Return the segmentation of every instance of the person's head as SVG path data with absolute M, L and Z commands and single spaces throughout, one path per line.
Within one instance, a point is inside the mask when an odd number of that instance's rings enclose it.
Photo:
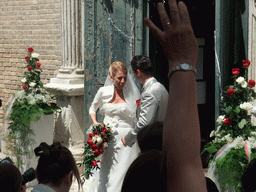
M 141 75 L 142 72 L 142 76 L 150 77 L 153 76 L 153 68 L 152 63 L 149 57 L 141 55 L 136 55 L 138 56 L 134 56 L 131 61 L 131 65 L 135 78 L 139 81 L 140 81 Z
M 127 69 L 124 63 L 120 61 L 115 61 L 117 62 L 113 62 L 111 65 L 109 73 L 110 77 L 113 82 L 114 86 L 119 89 L 123 89 L 123 87 L 124 87 L 127 80 Z
M 216 185 L 210 178 L 206 177 L 206 181 L 207 189 L 208 192 L 218 192 L 217 186 Z
M 18 168 L 14 165 L 10 163 L 3 163 L 1 164 L 0 165 L 0 185 L 2 189 L 9 189 L 5 191 L 16 192 L 21 192 L 22 188 L 22 176 Z
M 140 147 L 141 152 L 144 152 L 148 150 L 152 150 L 154 149 L 162 151 L 163 131 L 163 122 L 157 121 L 152 123 L 151 123 L 142 128 L 138 133 L 137 138 L 139 147 Z
M 132 192 L 151 191 L 160 191 L 162 192 L 167 191 L 166 184 L 166 178 L 167 176 L 165 158 L 163 152 L 162 152 L 158 150 L 153 150 L 145 152 L 139 155 L 130 166 L 125 176 L 122 187 L 122 192 L 127 192 L 134 191 Z
M 38 164 L 36 170 L 36 175 L 39 183 L 47 185 L 51 187 L 60 188 L 64 191 L 69 191 L 70 187 L 72 183 L 72 178 L 74 174 L 78 182 L 79 186 L 81 186 L 81 181 L 76 163 L 74 158 L 70 150 L 63 146 L 59 143 L 57 142 L 50 145 L 44 142 L 42 142 L 34 151 L 36 156 L 39 156 Z

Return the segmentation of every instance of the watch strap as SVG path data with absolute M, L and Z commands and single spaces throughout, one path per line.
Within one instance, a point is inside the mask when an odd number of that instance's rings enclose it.
M 170 69 L 169 73 L 168 74 L 168 78 L 170 78 L 171 74 L 175 72 L 176 71 L 193 71 L 195 74 L 196 76 L 197 72 L 196 68 L 186 63 L 182 63 L 190 66 L 189 67 L 188 69 L 182 69 L 181 65 L 183 64 L 181 64 Z

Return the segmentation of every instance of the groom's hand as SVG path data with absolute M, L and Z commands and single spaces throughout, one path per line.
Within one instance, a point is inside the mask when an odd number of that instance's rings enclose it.
M 125 147 L 127 147 L 127 146 L 125 142 L 125 137 L 124 135 L 121 139 L 122 142 Z

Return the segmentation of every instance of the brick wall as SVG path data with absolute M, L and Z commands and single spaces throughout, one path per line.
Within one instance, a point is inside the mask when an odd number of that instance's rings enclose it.
M 3 105 L 0 109 L 0 133 L 2 129 L 4 112 L 3 108 L 6 104 L 9 97 L 18 90 L 21 90 L 21 84 L 20 80 L 22 79 L 25 68 L 24 69 L 26 63 L 24 58 L 27 54 L 27 47 L 33 47 L 36 53 L 40 54 L 39 58 L 42 65 L 41 67 L 43 71 L 41 77 L 44 84 L 49 82 L 49 78 L 55 77 L 62 63 L 61 60 L 61 6 L 60 4 L 61 0 L 1 0 L 0 3 L 0 98 L 2 101 Z

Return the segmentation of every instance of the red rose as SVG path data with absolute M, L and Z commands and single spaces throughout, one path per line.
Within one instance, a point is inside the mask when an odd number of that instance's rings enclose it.
M 107 130 L 106 127 L 102 127 L 101 131 L 104 132 Z
M 102 144 L 101 142 L 99 145 L 100 148 L 103 148 L 104 146 L 103 142 Z
M 92 151 L 93 150 L 96 150 L 97 148 L 97 146 L 94 142 L 91 146 Z
M 140 99 L 137 99 L 136 102 L 137 105 L 141 104 L 140 103 Z
M 92 138 L 94 136 L 91 132 L 89 135 L 89 138 Z
M 92 161 L 91 166 L 92 166 L 96 167 L 97 165 L 97 161 Z
M 29 49 L 28 47 L 28 52 L 33 52 L 34 50 L 31 46 Z
M 240 69 L 238 68 L 234 68 L 232 69 L 232 73 L 234 76 L 238 76 L 240 73 Z
M 100 132 L 96 131 L 95 130 L 94 135 L 98 135 L 99 133 Z
M 229 118 L 228 118 L 224 120 L 224 124 L 227 124 L 225 125 L 230 126 L 232 124 L 232 120 Z
M 99 150 L 100 154 L 104 153 L 104 151 L 105 150 L 101 149 Z
M 37 62 L 36 64 L 37 65 L 35 66 L 39 68 L 41 65 L 41 63 Z
M 251 62 L 248 60 L 243 60 L 242 63 L 244 67 L 249 67 Z
M 24 91 L 25 90 L 27 89 L 27 85 L 25 83 L 23 86 Z
M 87 144 L 92 145 L 92 141 L 93 140 L 89 139 L 87 140 Z
M 93 153 L 96 157 L 97 156 L 101 154 L 100 153 L 98 149 L 95 149 Z
M 27 68 L 29 72 L 30 71 L 32 70 L 32 66 L 28 66 Z
M 104 133 L 101 133 L 101 137 L 104 137 Z
M 27 56 L 25 58 L 26 61 L 30 60 L 30 58 L 31 57 Z
M 108 139 L 103 139 L 103 142 L 108 142 Z
M 234 94 L 235 89 L 228 89 L 227 92 L 229 96 L 233 96 Z
M 110 133 L 112 131 L 108 129 L 108 130 L 105 131 L 108 133 Z
M 252 88 L 253 87 L 255 86 L 255 81 L 251 79 L 251 80 L 248 81 L 248 86 Z

